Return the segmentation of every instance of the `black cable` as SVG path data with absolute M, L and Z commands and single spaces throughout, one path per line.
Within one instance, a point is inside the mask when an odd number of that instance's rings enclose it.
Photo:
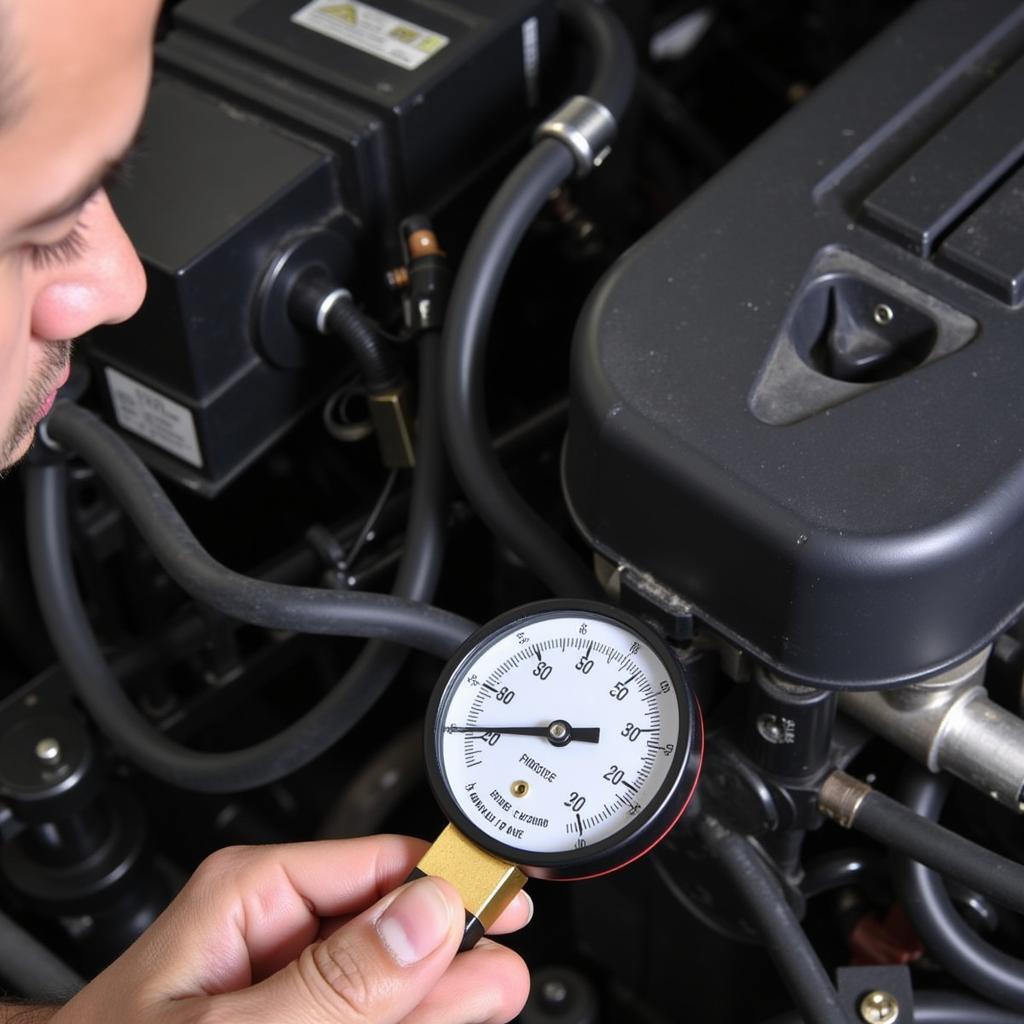
M 0 978 L 27 999 L 48 1001 L 68 999 L 84 986 L 84 980 L 30 933 L 5 914 L 0 911 Z
M 427 331 L 419 339 L 420 368 L 417 424 L 416 465 L 410 502 L 403 555 L 394 589 L 394 593 L 419 601 L 431 601 L 436 591 L 443 564 L 444 548 L 447 535 L 447 467 L 442 431 L 440 403 L 440 334 L 435 331 Z
M 949 877 L 990 896 L 1010 909 L 1024 914 L 1024 866 L 983 847 L 921 815 L 873 789 L 862 800 L 853 818 L 851 826 L 891 848 Z
M 973 932 L 957 911 L 940 876 L 909 857 L 894 857 L 894 875 L 898 893 L 912 923 L 931 956 L 942 964 L 950 974 L 989 1000 L 1018 1011 L 1024 1011 L 1024 961 L 1002 952 Z M 938 819 L 950 785 L 948 777 L 934 775 L 913 765 L 904 777 L 899 794 L 900 800 L 913 812 L 934 821 Z
M 617 120 L 621 118 L 632 96 L 636 74 L 636 62 L 631 41 L 621 21 L 606 9 L 590 0 L 561 0 L 559 7 L 569 20 L 571 28 L 582 37 L 585 48 L 592 55 L 594 66 L 587 94 L 605 106 Z
M 355 538 L 350 548 L 343 552 L 342 561 L 338 568 L 344 570 L 353 566 L 377 524 L 389 499 L 398 476 L 398 470 L 394 469 L 389 472 L 388 476 L 379 496 Z
M 374 641 L 366 645 L 340 682 L 314 708 L 276 736 L 242 750 L 213 754 L 196 752 L 171 741 L 150 725 L 128 700 L 98 647 L 79 595 L 71 561 L 66 508 L 66 467 L 59 465 L 29 467 L 28 482 L 29 553 L 39 599 L 61 660 L 80 697 L 99 726 L 142 768 L 172 784 L 202 792 L 236 792 L 271 783 L 299 769 L 343 737 L 389 687 L 407 655 L 405 648 Z M 395 593 L 411 600 L 431 598 L 440 568 L 444 530 L 443 483 L 444 459 L 436 416 L 423 422 L 417 471 L 414 477 L 408 539 L 395 586 Z M 432 373 L 431 347 L 427 346 L 423 368 L 425 382 Z
M 697 834 L 710 855 L 717 860 L 734 885 L 799 1011 L 811 1024 L 849 1024 L 849 1019 L 823 966 L 796 918 L 779 883 L 748 841 L 705 814 L 696 821 Z
M 91 413 L 71 403 L 60 402 L 46 421 L 49 435 L 59 445 L 78 454 L 92 466 L 131 519 L 166 572 L 193 598 L 234 619 L 263 627 L 294 632 L 384 639 L 447 658 L 474 628 L 467 620 L 436 608 L 391 595 L 327 590 L 270 583 L 240 574 L 218 563 L 203 549 L 151 473 L 120 437 Z
M 538 142 L 509 175 L 486 210 L 469 243 L 454 284 L 445 333 L 442 380 L 445 437 L 455 474 L 474 508 L 488 526 L 555 593 L 579 596 L 601 596 L 593 577 L 553 529 L 520 497 L 500 468 L 489 433 L 483 395 L 487 341 L 496 301 L 510 262 L 526 230 L 551 193 L 575 171 L 575 160 L 569 148 L 561 142 L 547 137 Z M 628 35 L 612 13 L 586 0 L 565 0 L 562 7 L 594 56 L 595 70 L 588 92 L 618 119 L 628 102 L 635 80 L 635 60 Z
M 1024 1015 L 988 1004 L 956 992 L 934 991 L 914 992 L 914 1024 L 1024 1024 Z M 788 1013 L 774 1018 L 765 1024 L 803 1024 L 804 1019 L 798 1013 Z M 899 1020 L 903 1020 L 905 1015 L 901 1012 Z
M 318 321 L 323 303 L 339 289 L 323 272 L 315 270 L 301 275 L 292 287 L 288 300 L 289 314 L 295 322 L 311 330 L 322 330 L 333 335 L 343 342 L 358 366 L 366 389 L 371 394 L 379 394 L 393 388 L 401 381 L 402 375 L 398 359 L 381 335 L 375 324 L 356 307 L 350 295 L 337 294 L 326 314 L 322 328 Z

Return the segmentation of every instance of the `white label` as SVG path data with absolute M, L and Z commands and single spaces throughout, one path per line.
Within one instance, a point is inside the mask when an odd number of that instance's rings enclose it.
M 379 9 L 360 2 L 337 2 L 333 0 L 313 0 L 290 17 L 293 22 L 408 70 L 415 70 L 450 43 L 448 37 L 387 13 Z
M 523 60 L 526 89 L 527 102 L 530 107 L 536 106 L 539 101 L 539 26 L 537 17 L 531 17 L 522 23 L 522 36 Z
M 114 369 L 107 366 L 106 377 L 116 418 L 120 426 L 198 468 L 202 468 L 203 462 L 192 414 L 186 407 Z

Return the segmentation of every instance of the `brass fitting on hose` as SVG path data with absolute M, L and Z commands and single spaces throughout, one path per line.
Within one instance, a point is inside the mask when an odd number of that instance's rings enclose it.
M 864 800 L 872 791 L 872 787 L 842 771 L 835 771 L 826 778 L 819 791 L 817 805 L 822 814 L 842 827 L 848 829 L 852 827 L 857 814 Z
M 415 449 L 412 414 L 410 408 L 409 389 L 404 382 L 386 391 L 367 395 L 368 406 L 382 461 L 390 469 L 412 468 L 415 464 Z

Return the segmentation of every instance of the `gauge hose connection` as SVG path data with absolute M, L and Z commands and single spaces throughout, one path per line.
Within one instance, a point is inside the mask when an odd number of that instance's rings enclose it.
M 1001 856 L 953 832 L 841 771 L 835 771 L 827 778 L 819 791 L 818 808 L 824 815 L 843 827 L 855 829 L 933 869 L 970 887 L 988 894 L 1006 906 L 1019 912 L 1024 912 L 1024 866 Z
M 527 881 L 527 876 L 515 865 L 485 851 L 462 835 L 455 827 L 449 824 L 435 841 L 406 881 L 427 875 L 443 878 L 451 883 L 459 893 L 466 911 L 464 936 L 459 948 L 460 952 L 471 949 L 494 923 Z

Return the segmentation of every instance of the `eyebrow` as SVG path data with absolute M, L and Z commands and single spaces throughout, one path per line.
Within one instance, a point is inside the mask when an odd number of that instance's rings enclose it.
M 47 209 L 22 226 L 22 230 L 29 231 L 41 228 L 64 219 L 84 205 L 89 198 L 102 188 L 108 188 L 124 177 L 138 144 L 138 139 L 135 139 L 120 156 L 107 162 L 82 185 L 73 190 L 70 194 Z

